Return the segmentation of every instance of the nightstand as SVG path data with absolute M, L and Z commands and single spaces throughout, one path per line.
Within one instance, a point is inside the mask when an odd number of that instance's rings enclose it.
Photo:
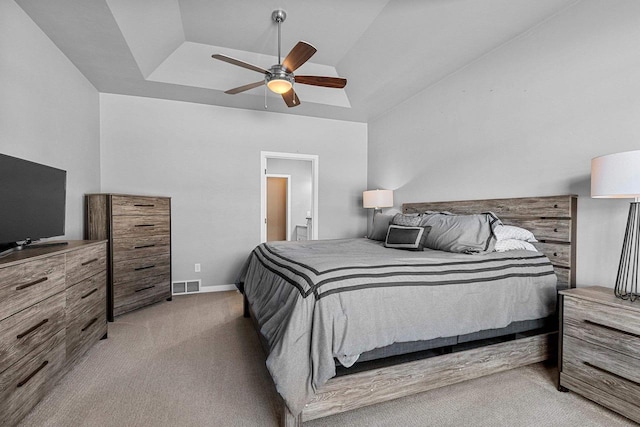
M 640 423 L 640 302 L 633 303 L 619 299 L 614 296 L 613 289 L 596 286 L 559 291 L 560 321 L 558 371 L 559 369 L 558 390 L 570 390 Z

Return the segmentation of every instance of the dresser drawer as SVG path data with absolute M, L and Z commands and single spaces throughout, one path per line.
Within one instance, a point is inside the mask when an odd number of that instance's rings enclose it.
M 13 315 L 0 322 L 0 372 L 4 371 L 12 365 L 32 353 L 41 350 L 44 344 L 59 331 L 64 328 L 65 318 L 65 294 L 61 292 Z
M 90 304 L 84 304 L 80 305 L 75 318 L 68 325 L 66 331 L 66 352 L 69 363 L 74 363 L 76 359 L 85 353 L 97 341 L 107 333 L 106 306 L 104 298 L 105 294 L 104 287 L 100 291 L 96 292 L 100 298 L 93 298 Z
M 159 255 L 137 259 L 130 259 L 114 263 L 112 280 L 115 287 L 122 283 L 129 282 L 139 282 L 147 277 L 168 275 L 170 272 L 170 254 L 161 254 Z
M 563 341 L 563 356 L 562 371 L 563 375 L 573 377 L 610 395 L 628 401 L 637 407 L 640 419 L 640 406 L 636 405 L 640 400 L 640 359 L 633 358 L 594 344 L 589 343 L 570 336 L 565 335 Z
M 69 320 L 79 317 L 91 307 L 98 303 L 102 303 L 106 308 L 106 272 L 102 271 L 101 273 L 84 280 L 68 289 L 66 293 L 66 312 Z
M 35 406 L 55 384 L 61 373 L 65 358 L 65 332 L 63 328 L 50 339 L 46 343 L 42 351 L 22 361 L 15 364 L 0 374 L 0 412 L 3 424 L 14 425 Z
M 112 213 L 114 216 L 125 215 L 169 215 L 170 211 L 170 198 L 138 196 L 118 196 L 114 195 L 111 199 Z
M 606 305 L 598 304 L 588 300 L 576 299 L 565 296 L 564 303 L 564 334 L 587 341 L 633 357 L 640 357 L 640 325 L 637 319 L 637 314 L 631 311 Z
M 169 235 L 170 231 L 170 216 L 112 216 L 112 234 L 114 241 L 118 238 L 123 237 L 146 237 L 154 235 Z
M 113 261 L 116 263 L 134 258 L 141 258 L 161 254 L 169 254 L 171 250 L 170 239 L 169 234 L 162 234 L 158 235 L 137 237 L 122 237 L 114 238 L 113 243 Z
M 0 269 L 0 302 L 0 320 L 5 318 L 36 303 L 60 292 L 65 290 L 65 255 L 61 254 L 36 261 L 28 262 Z
M 171 296 L 170 280 L 170 276 L 167 272 L 165 275 L 148 277 L 137 281 L 119 284 L 114 287 L 114 309 L 116 314 L 149 304 L 156 301 L 160 301 Z
M 100 244 L 81 250 L 73 251 L 67 254 L 66 269 L 66 286 L 68 287 L 73 285 L 84 279 L 92 276 L 106 269 L 106 244 Z

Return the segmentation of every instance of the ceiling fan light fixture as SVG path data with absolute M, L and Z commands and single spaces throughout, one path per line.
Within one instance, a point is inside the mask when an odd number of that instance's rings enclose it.
M 292 89 L 292 85 L 290 81 L 282 79 L 271 79 L 267 84 L 268 88 L 273 92 L 277 94 L 282 94 L 287 92 Z
M 289 91 L 293 86 L 294 81 L 294 77 L 279 66 L 277 65 L 271 68 L 269 73 L 265 77 L 265 81 L 268 88 L 273 92 L 277 94 L 283 94 Z

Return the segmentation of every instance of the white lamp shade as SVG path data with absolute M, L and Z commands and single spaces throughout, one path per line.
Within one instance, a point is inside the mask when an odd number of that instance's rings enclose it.
M 640 197 L 640 150 L 637 150 L 607 155 L 594 158 L 591 163 L 591 197 L 596 198 L 635 198 Z
M 371 190 L 363 192 L 363 208 L 374 208 L 393 207 L 393 190 Z

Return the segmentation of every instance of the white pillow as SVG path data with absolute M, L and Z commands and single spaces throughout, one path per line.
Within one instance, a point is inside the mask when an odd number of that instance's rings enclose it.
M 497 241 L 514 239 L 529 242 L 538 242 L 532 232 L 523 228 L 515 226 L 507 225 L 499 225 L 494 228 L 494 233 L 496 237 Z
M 522 250 L 537 251 L 534 245 L 526 241 L 515 239 L 508 239 L 504 240 L 500 240 L 496 242 L 495 247 L 495 252 L 504 252 L 514 250 Z

